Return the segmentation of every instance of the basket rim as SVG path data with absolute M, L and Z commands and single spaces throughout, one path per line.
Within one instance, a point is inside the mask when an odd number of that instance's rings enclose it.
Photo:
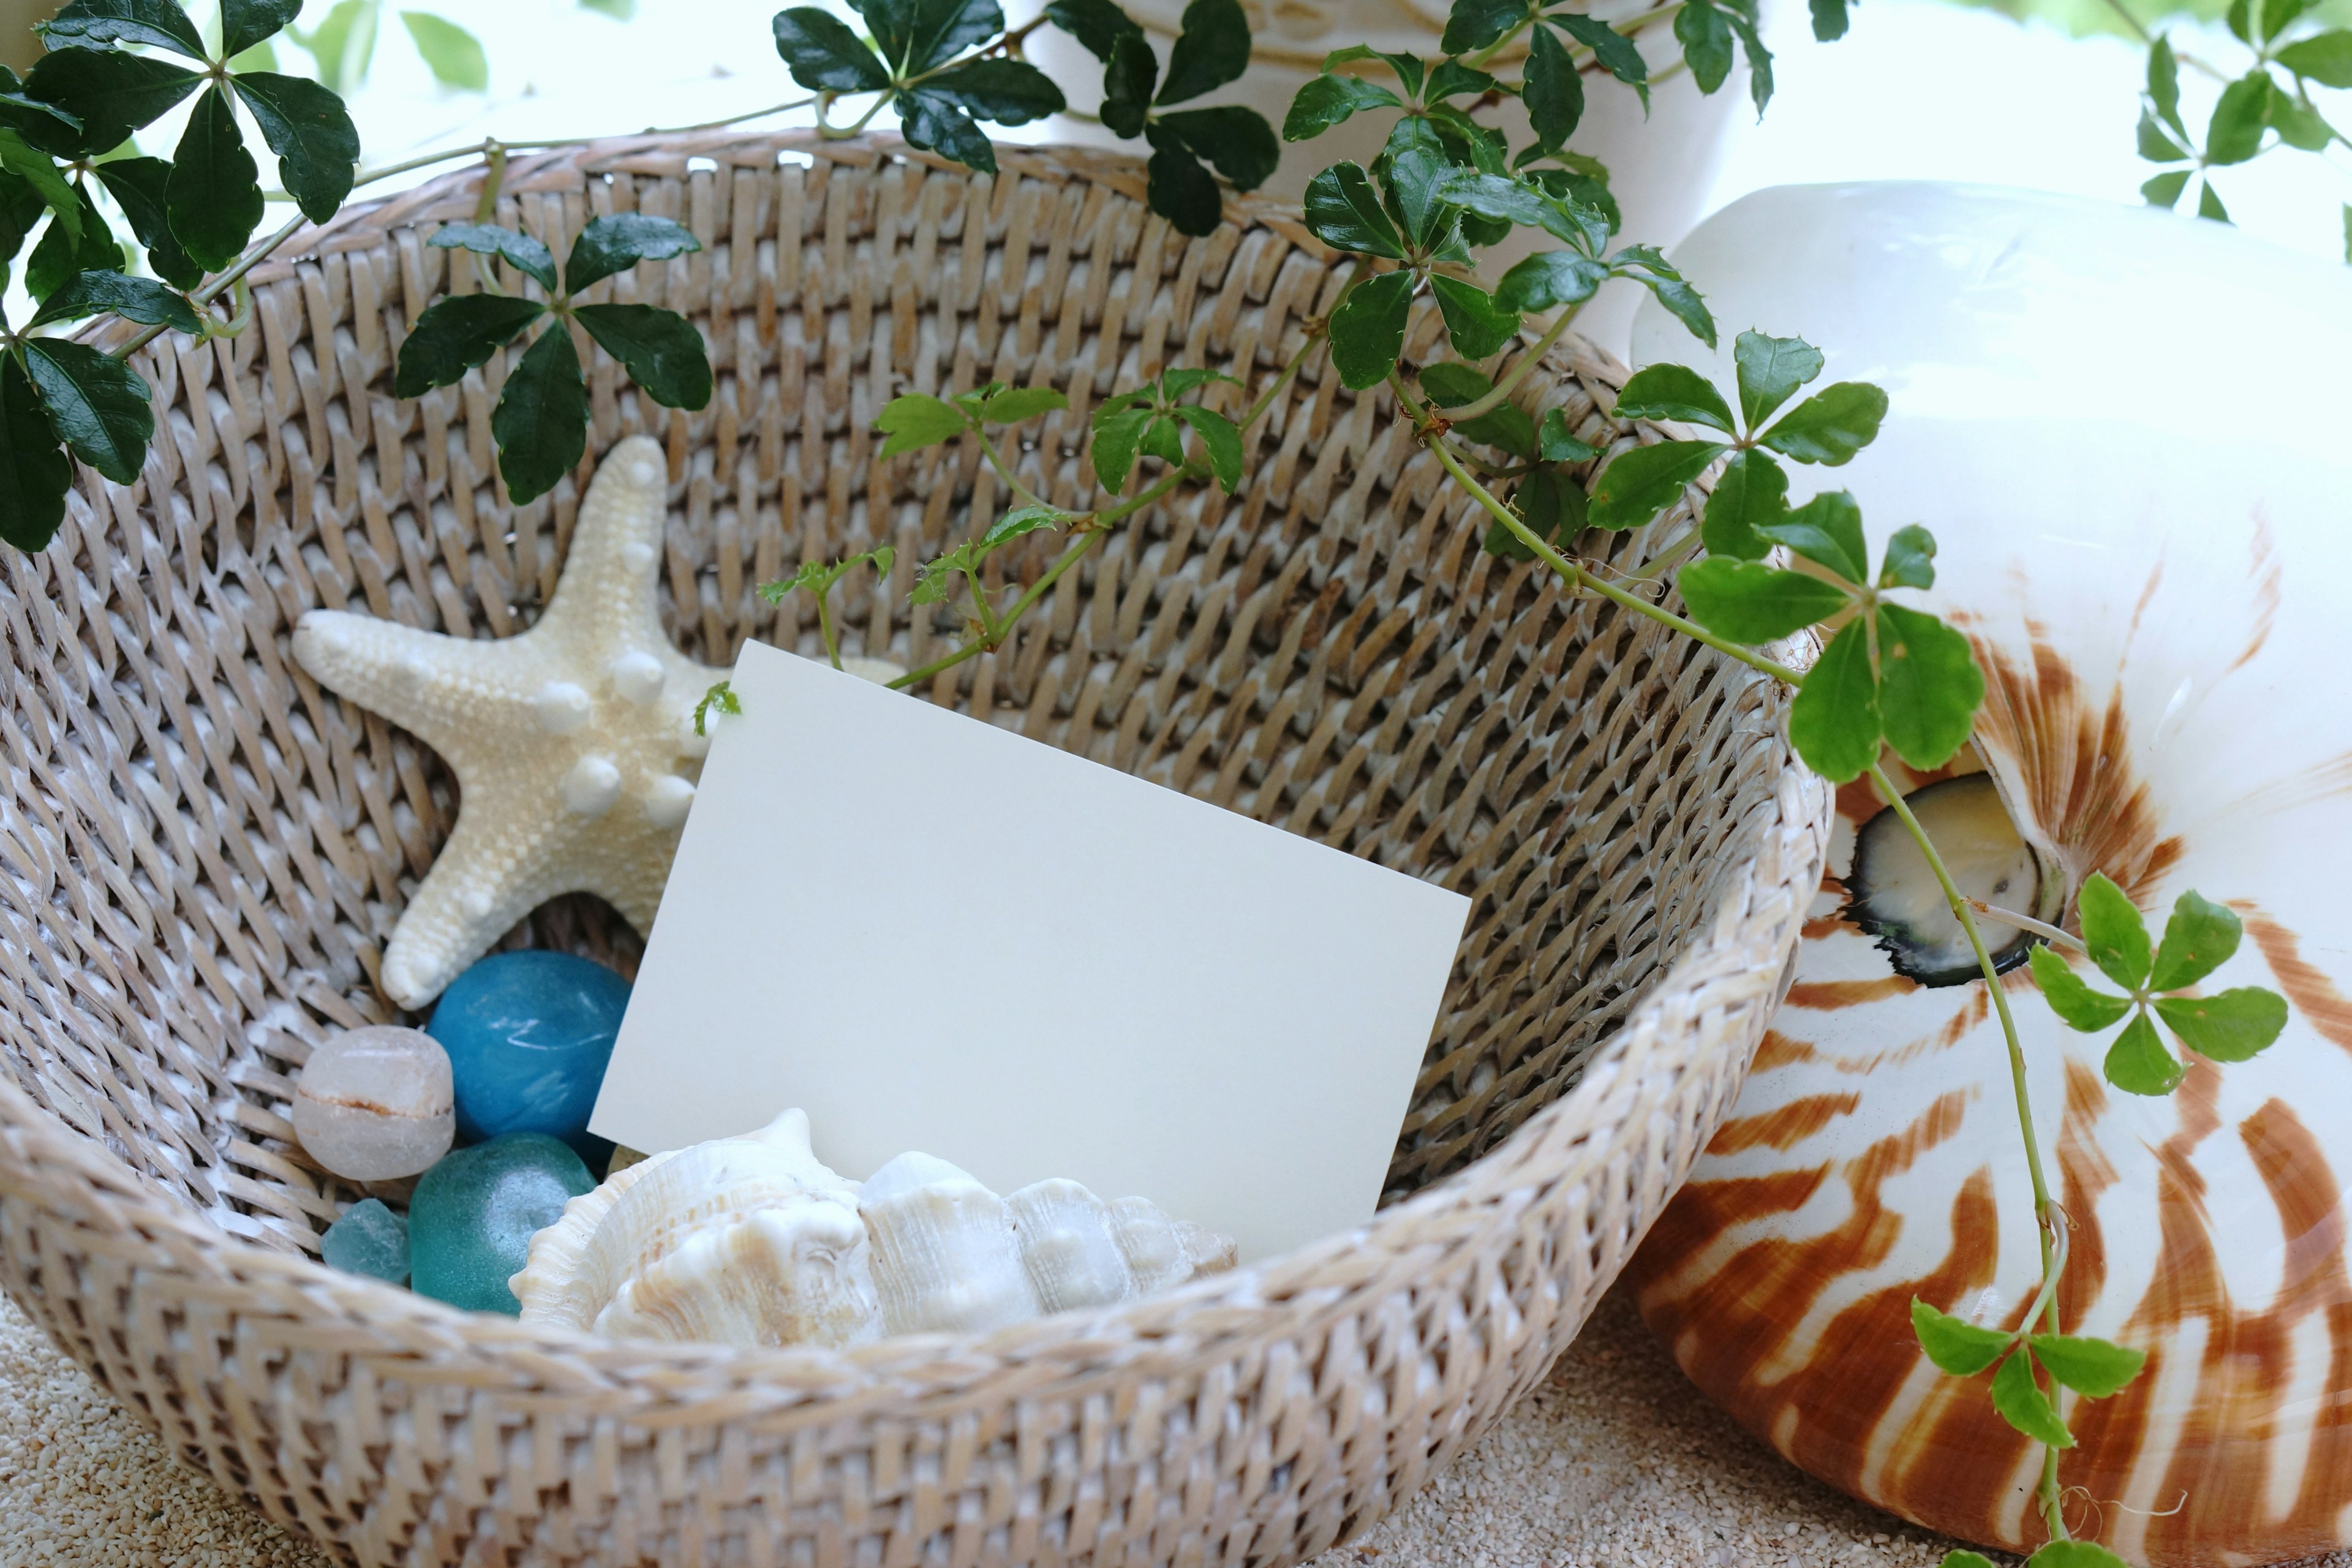
M 1052 1315 L 988 1332 L 900 1336 L 852 1349 L 758 1349 L 614 1339 L 470 1311 L 243 1239 L 184 1205 L 0 1076 L 0 1198 L 47 1205 L 149 1268 L 202 1281 L 203 1295 L 306 1322 L 306 1335 L 417 1384 L 493 1384 L 662 1427 L 725 1419 L 793 1426 L 887 1407 L 902 1416 L 913 1394 L 926 1417 L 998 1399 L 1029 1383 L 1072 1398 L 1117 1381 L 1194 1369 L 1223 1345 L 1309 1334 L 1372 1299 L 1410 1288 L 1464 1247 L 1487 1242 L 1563 1184 L 1588 1181 L 1675 1129 L 1659 1112 L 1702 1073 L 1693 1029 L 1675 1020 L 1778 997 L 1788 968 L 1759 961 L 1806 912 L 1827 844 L 1832 793 L 1782 745 L 1770 801 L 1716 871 L 1719 891 L 1712 922 L 1686 931 L 1682 951 L 1589 1059 L 1577 1084 L 1465 1167 L 1376 1214 L 1363 1226 L 1139 1302 Z M 788 153 L 866 167 L 897 159 L 987 180 L 886 132 L 836 140 L 808 131 L 626 135 L 510 158 L 500 189 L 575 188 L 578 176 L 620 172 L 683 177 L 695 158 L 758 168 Z M 471 164 L 303 229 L 248 276 L 255 284 L 292 279 L 315 258 L 382 245 L 394 231 L 469 215 L 485 171 Z M 1146 179 L 1140 159 L 1093 146 L 999 146 L 1002 167 L 1046 178 L 1101 183 L 1141 201 Z M 1297 205 L 1227 193 L 1226 225 L 1266 227 L 1324 259 L 1336 255 L 1307 231 Z M 1559 368 L 1587 349 L 1569 332 L 1546 355 Z M 1700 1142 L 1666 1152 L 1677 1185 Z

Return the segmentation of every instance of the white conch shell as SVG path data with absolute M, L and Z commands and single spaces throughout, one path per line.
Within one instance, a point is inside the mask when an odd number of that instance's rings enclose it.
M 1234 1266 L 1234 1243 L 1132 1196 L 1107 1204 L 1076 1181 L 1048 1179 L 1003 1199 L 964 1171 L 920 1152 L 898 1155 L 859 1188 L 814 1158 L 805 1114 L 793 1109 L 757 1133 L 701 1143 L 621 1168 L 532 1238 L 527 1266 L 509 1281 L 526 1323 L 678 1342 L 845 1346 L 899 1332 L 987 1331 L 1050 1312 L 1129 1301 Z
M 1924 521 L 1943 545 L 1925 604 L 1968 633 L 1989 684 L 1977 737 L 1990 786 L 1894 775 L 1906 792 L 1996 789 L 2051 882 L 2042 907 L 2063 922 L 2091 871 L 2116 880 L 2157 928 L 2185 889 L 2238 906 L 2247 939 L 2205 987 L 2268 986 L 2291 1003 L 2285 1033 L 2252 1061 L 2186 1060 L 2187 1079 L 2169 1096 L 2123 1094 L 2101 1072 L 2113 1036 L 2066 1029 L 2020 973 L 2008 976 L 2044 1163 L 2073 1239 L 2059 1300 L 2066 1331 L 2113 1338 L 2147 1352 L 2139 1379 L 2111 1400 L 2061 1402 L 2076 1441 L 2058 1460 L 2071 1528 L 2133 1563 L 2168 1568 L 2277 1562 L 2352 1546 L 2352 1261 L 2344 1237 L 2352 1160 L 2340 1121 L 2352 1099 L 2352 708 L 2336 684 L 2352 651 L 2346 526 L 2352 478 L 2352 276 L 2214 224 L 2113 205 L 1964 186 L 1791 187 L 1752 195 L 1705 223 L 1674 256 L 1722 319 L 1819 342 L 1828 371 L 1884 383 L 1892 404 L 1881 437 L 1845 470 L 1792 474 L 1791 498 L 1851 484 L 1874 535 Z M 1834 1485 L 1937 1530 L 2021 1553 L 2043 1539 L 2031 1503 L 2040 1458 L 1974 1386 L 1938 1375 L 1910 1331 L 1913 1295 L 1984 1326 L 2014 1327 L 2034 1296 L 2042 1269 L 2002 1032 L 1975 977 L 1908 973 L 1850 917 L 1851 873 L 1877 803 L 1849 788 L 1790 989 L 1733 1111 L 1633 1264 L 1643 1312 L 1699 1387 L 1799 1465 Z M 2248 388 L 2284 416 L 2216 425 L 2195 388 Z M 1646 356 L 1692 362 L 1696 344 L 1662 315 L 1636 333 Z M 2194 300 L 2193 341 L 2148 329 Z M 1979 872 L 2000 878 L 2008 858 L 1980 836 Z
M 526 1323 L 591 1329 L 614 1336 L 773 1346 L 791 1344 L 846 1345 L 875 1337 L 879 1322 L 854 1185 L 823 1165 L 811 1152 L 805 1113 L 792 1109 L 759 1132 L 649 1157 L 568 1204 L 561 1220 L 534 1236 L 526 1268 L 510 1281 Z

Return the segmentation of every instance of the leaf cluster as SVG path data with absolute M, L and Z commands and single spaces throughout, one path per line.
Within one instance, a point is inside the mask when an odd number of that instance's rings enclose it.
M 2208 121 L 2200 144 L 2180 112 L 2179 58 L 2168 37 L 2159 36 L 2150 42 L 2136 142 L 2141 158 L 2165 167 L 2141 185 L 2142 197 L 2152 205 L 2176 208 L 2194 184 L 2199 216 L 2227 223 L 2230 213 L 2212 182 L 2212 171 L 2242 164 L 2282 147 L 2319 153 L 2346 139 L 2313 101 L 2312 88 L 2352 89 L 2352 29 L 2301 30 L 2296 26 L 2317 0 L 2233 0 L 2227 13 L 2228 26 L 2253 56 L 2250 68 L 2224 87 Z M 2352 262 L 2352 202 L 2345 205 L 2347 262 Z
M 61 524 L 74 457 L 119 484 L 136 479 L 153 433 L 150 387 L 128 364 L 87 344 L 30 333 L 102 313 L 197 335 L 206 325 L 185 293 L 243 250 L 264 210 L 260 176 L 240 119 L 249 120 L 278 160 L 280 182 L 308 216 L 323 221 L 351 191 L 359 141 L 341 100 L 318 83 L 241 63 L 292 20 L 299 0 L 223 0 L 220 46 L 212 48 L 175 0 L 73 0 L 40 28 L 48 51 L 24 79 L 0 67 L 0 277 L 25 250 L 25 285 L 40 307 L 0 354 L 0 539 L 26 551 L 44 547 Z M 194 94 L 195 102 L 172 159 L 114 155 L 131 135 Z M 94 197 L 104 190 L 142 244 L 157 280 L 127 276 L 125 253 Z
M 1598 450 L 1570 431 L 1563 407 L 1548 408 L 1538 421 L 1512 402 L 1499 401 L 1481 414 L 1447 420 L 1446 427 L 1457 436 L 1496 448 L 1519 461 L 1522 478 L 1511 500 L 1522 521 L 1543 542 L 1563 550 L 1588 524 L 1588 496 L 1572 468 L 1600 455 Z M 1484 373 L 1457 362 L 1444 362 L 1422 368 L 1419 384 L 1436 409 L 1465 408 L 1489 399 L 1495 384 Z M 1510 560 L 1533 560 L 1537 552 L 1523 538 L 1498 520 L 1491 521 L 1481 546 L 1488 552 Z
M 1168 369 L 1143 387 L 1113 396 L 1097 408 L 1093 416 L 1092 464 L 1099 484 L 1113 494 L 1125 488 L 1139 456 L 1151 456 L 1173 467 L 1185 466 L 1184 434 L 1188 428 L 1199 441 L 1208 471 L 1229 495 L 1242 481 L 1244 448 L 1239 427 L 1227 416 L 1182 399 L 1213 384 L 1240 384 L 1234 378 L 1202 369 Z
M 2124 1022 L 2104 1061 L 2105 1078 L 2118 1089 L 2147 1096 L 2168 1095 L 2185 1079 L 2187 1068 L 2158 1031 L 2158 1019 L 2185 1048 L 2214 1061 L 2241 1063 L 2274 1043 L 2287 1021 L 2287 1004 L 2277 993 L 2256 986 L 2235 987 L 2207 997 L 2189 993 L 2237 951 L 2243 936 L 2237 913 L 2189 889 L 2177 900 L 2160 942 L 2152 943 L 2145 921 L 2126 894 L 2103 873 L 2093 873 L 2078 894 L 2077 910 L 2086 955 L 2097 970 L 2126 993 L 2119 996 L 2093 987 L 2055 949 L 2037 946 L 2028 959 L 2033 977 L 2053 1013 L 2073 1030 L 2098 1034 Z
M 709 404 L 714 379 L 700 334 L 677 312 L 638 303 L 578 303 L 579 294 L 642 260 L 670 258 L 702 248 L 690 231 L 669 218 L 633 213 L 598 216 L 582 227 L 559 273 L 551 249 L 535 237 L 489 223 L 445 226 L 428 240 L 431 246 L 497 258 L 546 292 L 544 300 L 492 289 L 442 298 L 419 315 L 399 352 L 394 391 L 404 399 L 457 382 L 508 344 L 547 324 L 510 366 L 491 421 L 502 474 L 513 502 L 525 503 L 547 492 L 582 459 L 590 406 L 580 359 L 567 325 L 575 323 L 625 368 L 643 392 L 664 406 L 694 410 Z
M 840 95 L 875 95 L 873 108 L 895 106 L 907 142 L 982 172 L 994 172 L 997 161 L 981 124 L 1021 125 L 1066 110 L 1065 94 L 1050 76 L 1019 57 L 1026 28 L 1009 33 L 997 0 L 850 0 L 868 30 L 863 38 L 832 13 L 809 5 L 780 11 L 772 21 L 776 47 L 795 82 L 819 93 L 823 104 Z M 1164 74 L 1143 30 L 1111 0 L 1052 0 L 1040 21 L 1068 33 L 1104 63 L 1102 123 L 1123 138 L 1143 137 L 1152 150 L 1148 168 L 1150 206 L 1187 235 L 1206 235 L 1222 218 L 1222 198 L 1208 164 L 1240 190 L 1253 190 L 1272 173 L 1280 153 L 1271 128 L 1256 111 L 1235 106 L 1171 109 L 1239 79 L 1251 55 L 1251 33 L 1239 0 L 1192 0 Z
M 1948 1375 L 1971 1378 L 1993 1370 L 1990 1392 L 1996 1410 L 2011 1427 L 2035 1441 L 2061 1449 L 2074 1446 L 2074 1438 L 2036 1373 L 2046 1370 L 2053 1382 L 2090 1398 L 2106 1398 L 2132 1383 L 2145 1365 L 2145 1352 L 2095 1337 L 2027 1331 L 2029 1328 L 2008 1332 L 1984 1328 L 1943 1311 L 1915 1296 L 1911 1308 L 1914 1332 L 1929 1361 Z

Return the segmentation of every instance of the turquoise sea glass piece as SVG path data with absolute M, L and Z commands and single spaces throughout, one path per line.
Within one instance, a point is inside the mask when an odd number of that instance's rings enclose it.
M 611 1143 L 587 1135 L 587 1125 L 630 993 L 630 984 L 607 968 L 573 955 L 540 949 L 495 952 L 467 969 L 443 993 L 425 1028 L 450 1058 L 455 1089 L 458 1140 L 466 1143 L 516 1131 L 541 1132 L 566 1141 L 597 1169 L 610 1158 Z
M 414 1191 L 409 1215 L 411 1288 L 418 1293 L 468 1310 L 520 1314 L 520 1304 L 508 1287 L 508 1279 L 524 1266 L 532 1235 L 559 1218 L 569 1198 L 589 1192 L 595 1183 L 578 1155 L 567 1144 L 542 1133 L 516 1131 L 450 1153 L 425 1173 Z
M 397 1283 L 404 1281 L 411 1272 L 408 1222 L 376 1198 L 366 1198 L 352 1205 L 324 1234 L 320 1246 L 325 1262 L 335 1268 Z

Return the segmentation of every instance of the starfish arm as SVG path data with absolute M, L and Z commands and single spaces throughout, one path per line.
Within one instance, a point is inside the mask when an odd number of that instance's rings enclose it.
M 303 616 L 293 633 L 293 649 L 299 665 L 329 689 L 409 731 L 448 760 L 463 777 L 490 738 L 529 719 L 528 703 L 546 680 L 540 651 L 523 638 L 479 641 L 455 638 L 368 616 L 336 611 L 311 611 Z
M 667 509 L 667 463 L 661 447 L 649 437 L 637 435 L 619 443 L 601 464 L 581 506 L 557 591 L 535 629 L 551 636 L 614 653 L 638 647 L 651 654 L 669 647 L 658 616 L 658 574 Z
M 539 904 L 564 890 L 557 873 L 581 820 L 509 794 L 485 792 L 485 798 L 467 798 L 449 838 L 400 916 L 383 955 L 382 984 L 386 995 L 404 1008 L 423 1009 L 453 980 Z

